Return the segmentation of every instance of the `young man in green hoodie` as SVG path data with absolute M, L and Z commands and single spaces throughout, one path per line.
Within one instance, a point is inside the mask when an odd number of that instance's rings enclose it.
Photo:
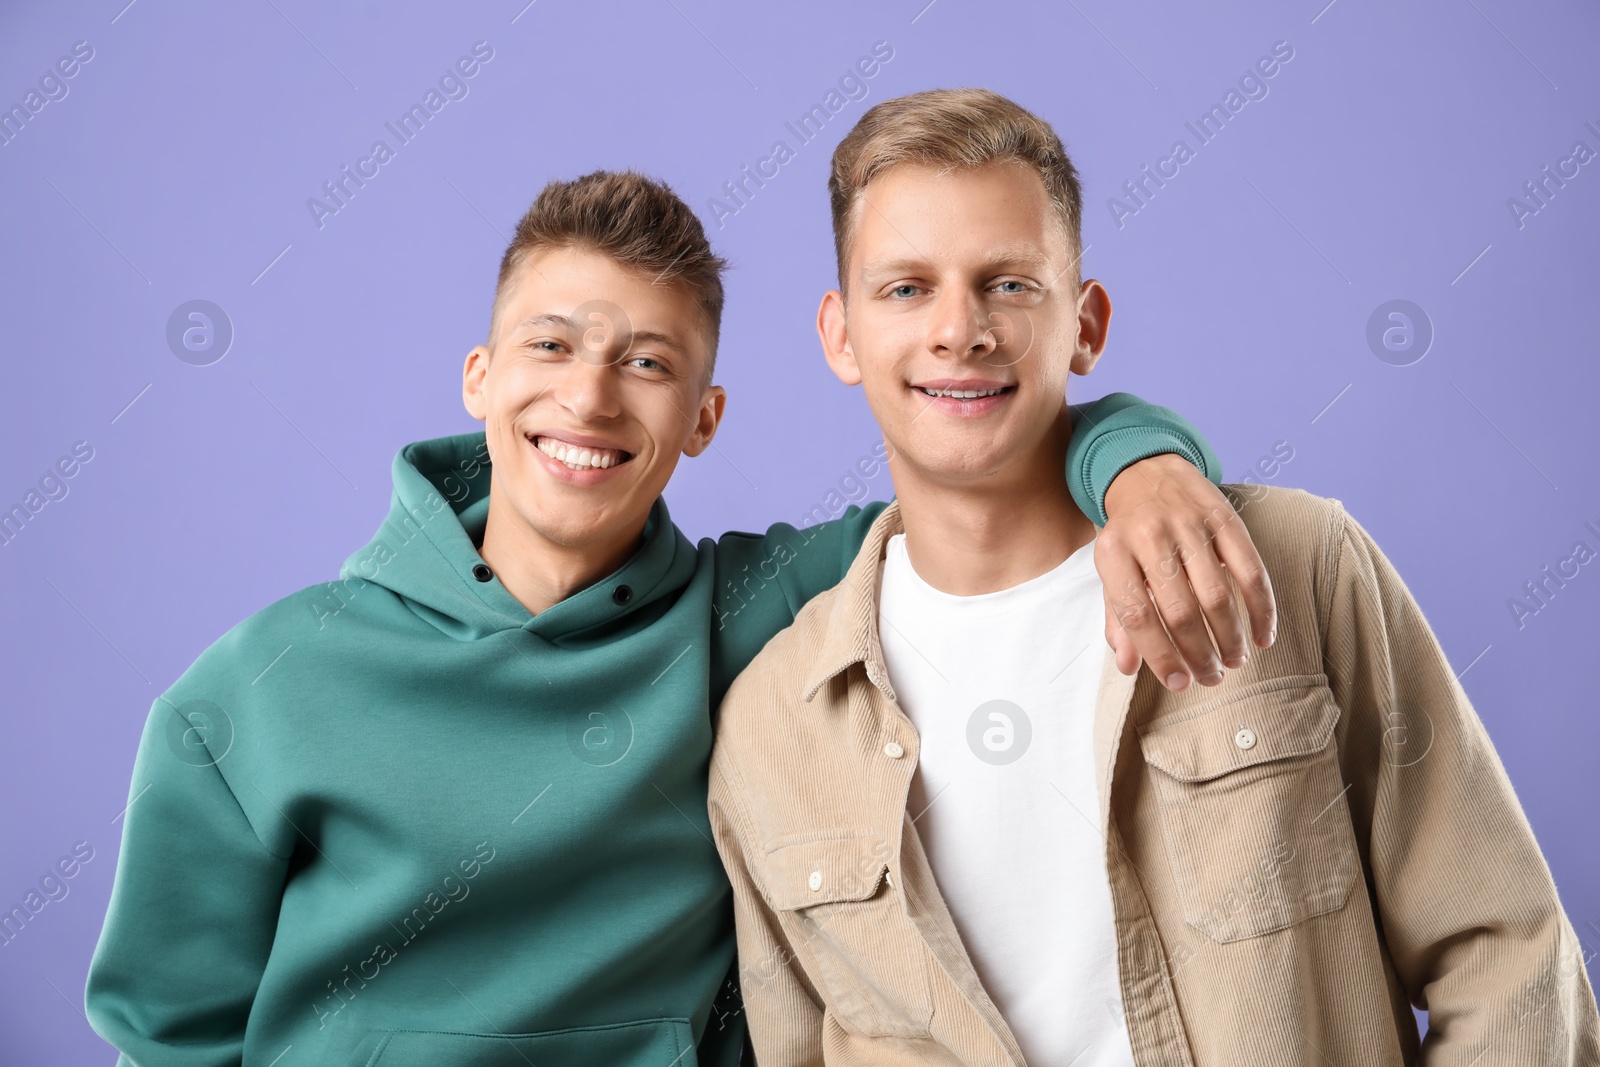
M 392 511 L 370 543 L 347 559 L 337 581 L 298 591 L 233 627 L 153 704 L 135 764 L 116 884 L 87 985 L 88 1016 L 129 1064 L 193 1067 L 220 1065 L 675 1065 L 736 1062 L 743 1032 L 735 1001 L 713 1012 L 735 955 L 729 891 L 705 817 L 711 714 L 733 677 L 811 597 L 839 582 L 882 504 L 804 530 L 787 524 L 692 545 L 673 524 L 660 495 L 679 459 L 707 448 L 723 413 L 724 391 L 710 382 L 722 302 L 720 268 L 693 213 L 665 187 L 632 174 L 599 173 L 546 187 L 521 223 L 502 263 L 488 342 L 466 356 L 462 397 L 485 432 L 411 443 L 395 457 Z M 1203 441 L 1176 415 L 1122 396 L 1081 408 L 1067 473 L 1093 516 L 1116 474 L 1121 543 L 1140 547 L 1107 554 L 1107 575 L 1122 573 L 1134 640 L 1118 635 L 1128 660 L 1163 657 L 1177 685 L 1220 680 L 1220 663 L 1244 655 L 1245 632 L 1232 612 L 1210 619 L 1216 651 L 1198 621 L 1167 640 L 1143 596 L 1147 574 L 1162 608 L 1193 595 L 1166 565 L 1180 558 L 1192 577 L 1261 566 L 1214 486 L 1219 466 Z M 1264 588 L 1250 614 L 1256 643 L 1269 641 L 1272 603 Z

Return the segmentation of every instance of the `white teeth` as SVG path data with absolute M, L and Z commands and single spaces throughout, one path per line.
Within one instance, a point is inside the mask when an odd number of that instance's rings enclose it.
M 622 461 L 623 453 L 617 450 L 605 449 L 592 449 L 569 445 L 540 436 L 535 443 L 539 450 L 574 470 L 593 469 L 605 469 L 616 465 Z
M 952 388 L 942 389 L 921 389 L 925 394 L 934 397 L 944 397 L 962 399 L 972 399 L 997 395 L 1004 391 L 1004 387 L 987 390 L 959 389 Z

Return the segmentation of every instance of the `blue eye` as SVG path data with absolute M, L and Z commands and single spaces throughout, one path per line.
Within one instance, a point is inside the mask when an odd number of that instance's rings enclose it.
M 648 357 L 644 357 L 635 357 L 631 362 L 638 364 L 648 364 L 650 365 L 641 369 L 656 370 L 665 369 L 660 362 Z
M 1007 281 L 1000 283 L 1000 287 L 1013 286 L 1017 288 L 1003 289 L 1002 291 L 1010 293 L 1019 293 L 1025 291 L 1026 287 L 1023 283 L 1016 281 Z
M 909 284 L 902 284 L 891 290 L 892 295 L 899 297 L 909 297 L 916 294 L 917 287 Z

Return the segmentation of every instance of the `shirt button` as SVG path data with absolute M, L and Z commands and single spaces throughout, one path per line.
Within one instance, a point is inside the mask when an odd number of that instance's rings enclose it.
M 487 583 L 494 577 L 490 568 L 484 564 L 480 563 L 473 566 L 471 573 L 476 580 L 481 583 Z
M 613 594 L 613 602 L 619 606 L 627 605 L 632 600 L 633 592 L 630 586 L 625 584 L 615 587 Z
M 900 744 L 894 741 L 890 741 L 885 745 L 883 750 L 886 756 L 892 759 L 900 759 L 904 754 L 904 749 Z
M 808 885 L 811 891 L 816 892 L 821 890 L 823 879 L 820 871 L 814 870 L 809 876 L 808 881 Z
M 1234 742 L 1239 749 L 1243 750 L 1247 750 L 1253 747 L 1256 743 L 1257 738 L 1253 731 L 1246 727 L 1241 727 L 1234 736 Z

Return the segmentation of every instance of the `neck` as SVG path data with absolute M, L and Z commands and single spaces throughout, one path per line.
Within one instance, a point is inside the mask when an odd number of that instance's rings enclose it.
M 1065 408 L 1050 437 L 1028 458 L 1000 472 L 954 483 L 918 470 L 897 455 L 890 463 L 905 533 L 905 545 L 914 570 L 928 585 L 952 595 L 971 596 L 1010 588 L 1052 570 L 1095 537 L 1095 527 L 1074 503 L 1065 476 L 1066 449 L 1071 429 Z
M 480 555 L 503 585 L 532 615 L 537 615 L 615 572 L 638 550 L 644 527 L 600 543 L 588 543 L 576 546 L 558 543 L 540 534 L 508 506 L 499 506 L 504 498 L 492 493 Z

